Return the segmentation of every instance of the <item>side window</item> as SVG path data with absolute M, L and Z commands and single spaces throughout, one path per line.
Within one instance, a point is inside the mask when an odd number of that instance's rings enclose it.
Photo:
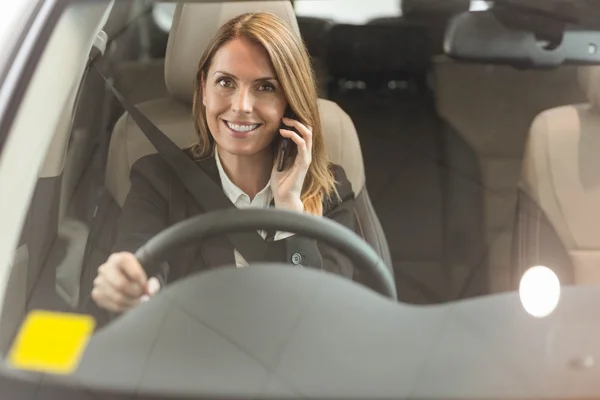
M 33 163 L 29 167 L 29 174 L 37 173 L 34 190 L 29 200 L 25 223 L 21 229 L 21 237 L 12 257 L 2 313 L 2 328 L 0 332 L 0 348 L 4 351 L 5 347 L 24 313 L 33 308 L 64 310 L 70 305 L 55 277 L 62 272 L 61 266 L 77 265 L 76 256 L 82 253 L 87 231 L 81 220 L 74 217 L 80 214 L 70 206 L 87 168 L 96 137 L 95 131 L 90 129 L 99 125 L 97 104 L 101 103 L 83 69 L 90 53 L 90 45 L 109 10 L 109 2 L 92 3 L 86 11 L 74 4 L 67 7 L 49 37 L 39 61 L 32 57 L 28 65 L 40 79 L 30 78 L 24 98 L 13 105 L 19 108 L 19 117 L 12 128 L 11 136 L 23 137 L 23 131 L 32 143 L 42 138 L 49 141 L 48 149 L 31 151 L 28 155 Z M 36 123 L 35 132 L 18 120 Z M 14 171 L 14 176 L 24 180 L 29 175 Z M 49 93 L 53 94 L 50 101 L 32 100 L 40 99 Z M 20 213 L 25 204 L 21 204 L 15 211 Z M 91 94 L 93 98 L 83 99 L 86 93 Z
M 151 22 L 149 27 L 150 41 L 150 58 L 164 58 L 166 50 L 169 32 L 170 32 L 176 5 L 176 3 L 164 3 L 160 2 L 153 5 Z
M 334 0 L 324 1 L 302 0 L 295 0 L 294 7 L 298 16 L 307 17 L 314 17 L 328 19 L 332 19 L 335 23 L 364 24 L 375 18 L 388 17 L 397 17 L 401 15 L 400 6 L 401 1 L 395 0 L 378 0 L 367 5 L 364 0 Z
M 170 31 L 176 6 L 176 3 L 165 3 L 159 2 L 154 5 L 152 15 L 153 15 L 153 19 L 157 27 L 165 33 L 169 33 Z

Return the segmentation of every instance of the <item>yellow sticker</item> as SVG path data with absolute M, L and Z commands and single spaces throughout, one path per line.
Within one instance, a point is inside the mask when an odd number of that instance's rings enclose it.
M 85 315 L 36 310 L 28 314 L 14 342 L 7 361 L 10 366 L 19 369 L 58 374 L 70 374 L 76 369 L 95 327 L 95 321 L 92 317 Z

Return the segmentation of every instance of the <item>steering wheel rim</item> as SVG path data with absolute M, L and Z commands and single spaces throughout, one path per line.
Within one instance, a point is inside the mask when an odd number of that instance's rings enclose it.
M 168 254 L 177 249 L 203 240 L 212 236 L 236 232 L 259 230 L 264 229 L 291 232 L 316 239 L 321 240 L 344 254 L 357 264 L 365 267 L 374 279 L 375 290 L 385 296 L 397 300 L 395 281 L 392 272 L 371 246 L 353 231 L 335 222 L 328 219 L 307 214 L 275 209 L 238 209 L 234 208 L 210 212 L 186 219 L 162 231 L 137 250 L 135 256 L 142 265 L 146 265 L 164 260 Z

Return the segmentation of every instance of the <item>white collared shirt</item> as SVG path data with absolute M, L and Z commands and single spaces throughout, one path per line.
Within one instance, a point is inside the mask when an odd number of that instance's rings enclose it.
M 270 207 L 273 197 L 270 180 L 262 190 L 251 200 L 249 196 L 231 181 L 223 169 L 217 150 L 217 145 L 214 150 L 216 163 L 224 193 L 237 208 L 251 208 L 249 207 L 265 208 Z M 243 267 L 249 265 L 238 251 L 234 249 L 234 254 L 237 267 Z M 281 240 L 293 235 L 293 233 L 283 232 L 277 231 L 273 240 Z M 265 240 L 267 232 L 262 229 L 259 233 Z

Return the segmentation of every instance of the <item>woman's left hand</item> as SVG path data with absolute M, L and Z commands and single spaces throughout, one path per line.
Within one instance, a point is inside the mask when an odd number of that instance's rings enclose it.
M 291 139 L 298 149 L 293 163 L 282 171 L 277 171 L 276 161 L 271 176 L 271 183 L 276 207 L 279 208 L 300 211 L 304 210 L 303 204 L 301 200 L 302 187 L 312 159 L 312 129 L 295 120 L 283 118 L 283 124 L 294 128 L 298 131 L 299 135 L 292 130 L 280 129 L 281 136 Z

